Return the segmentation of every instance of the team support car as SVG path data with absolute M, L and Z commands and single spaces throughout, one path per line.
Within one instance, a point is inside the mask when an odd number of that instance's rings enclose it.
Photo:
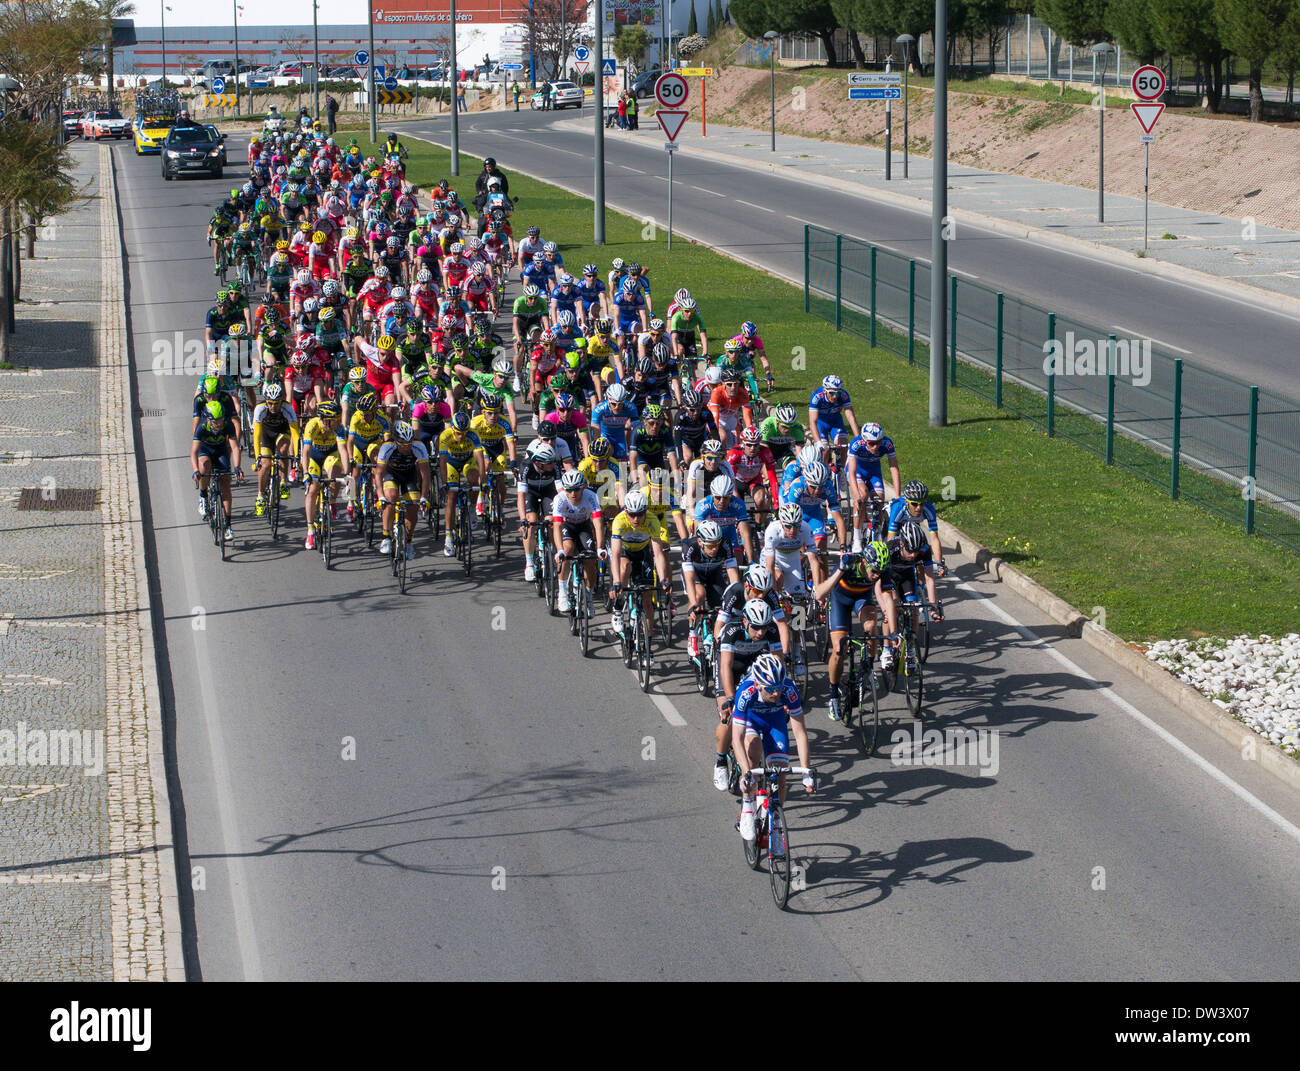
M 118 109 L 114 108 L 110 110 L 94 110 L 87 112 L 81 121 L 82 136 L 89 140 L 98 140 L 105 137 L 120 139 L 127 137 L 131 132 L 130 121 L 124 117 Z
M 222 156 L 223 145 L 220 136 L 214 137 L 207 127 L 198 125 L 174 127 L 170 130 L 162 147 L 162 175 L 165 180 L 171 180 L 179 175 L 204 171 L 219 179 L 223 174 Z
M 160 152 L 173 123 L 171 117 L 157 116 L 142 116 L 137 119 L 134 129 L 135 149 L 137 155 L 148 153 Z
M 81 124 L 84 112 L 77 110 L 64 110 L 62 114 L 62 123 L 65 140 L 81 135 L 82 129 Z
M 571 106 L 581 108 L 584 101 L 584 91 L 571 81 L 561 81 L 554 83 L 543 83 L 542 88 L 532 95 L 530 99 L 530 107 L 534 110 L 539 110 L 545 107 L 545 96 L 553 87 L 555 91 L 553 105 L 555 109 Z

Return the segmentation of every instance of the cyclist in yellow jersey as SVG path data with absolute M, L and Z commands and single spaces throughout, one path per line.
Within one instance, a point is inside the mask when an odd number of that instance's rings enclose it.
M 378 396 L 370 392 L 357 398 L 355 412 L 350 416 L 347 438 L 347 447 L 343 454 L 344 474 L 351 476 L 353 467 L 368 464 L 374 464 L 380 447 L 388 436 L 390 428 L 388 420 L 378 413 Z M 371 469 L 370 477 L 374 490 L 374 501 L 379 501 L 381 494 L 377 470 Z M 349 498 L 349 506 L 355 501 L 355 480 Z
M 340 471 L 341 429 L 339 425 L 340 408 L 332 399 L 318 405 L 317 415 L 308 421 L 302 433 L 300 462 L 308 480 L 305 502 L 305 508 L 308 530 L 305 545 L 307 549 L 314 549 L 314 535 L 317 530 L 316 513 L 320 478 L 336 478 Z
M 258 459 L 258 492 L 255 508 L 256 515 L 264 516 L 273 463 L 280 463 L 285 471 L 281 473 L 280 499 L 290 498 L 290 492 L 287 469 L 290 457 L 297 453 L 300 429 L 297 415 L 293 408 L 285 405 L 283 384 L 270 381 L 263 389 L 263 402 L 256 408 L 253 418 L 253 456 Z
M 458 410 L 453 415 L 448 427 L 440 435 L 438 441 L 438 454 L 444 465 L 444 481 L 447 491 L 447 499 L 445 516 L 446 534 L 444 555 L 452 558 L 455 554 L 453 536 L 456 501 L 463 481 L 467 491 L 477 487 L 481 477 L 486 474 L 487 466 L 485 451 L 477 436 L 470 429 L 470 417 L 464 410 Z
M 608 319 L 602 318 L 594 321 L 591 334 L 585 339 L 585 351 L 591 362 L 589 369 L 596 394 L 597 402 L 604 400 L 604 391 L 616 373 L 611 361 L 617 351 L 612 338 L 612 322 Z
M 626 495 L 624 509 L 615 519 L 611 528 L 610 565 L 615 605 L 612 617 L 612 627 L 617 634 L 623 631 L 623 601 L 620 597 L 622 586 L 634 578 L 652 582 L 656 572 L 662 582 L 668 577 L 667 556 L 664 543 L 660 537 L 660 523 L 648 516 L 648 503 L 645 492 L 633 490 Z M 653 615 L 652 592 L 648 587 L 642 594 L 642 612 L 648 616 Z
M 612 445 L 606 437 L 600 436 L 592 442 L 588 456 L 579 463 L 578 470 L 585 478 L 588 484 L 596 493 L 602 508 L 614 514 L 620 508 L 623 488 L 618 478 L 618 473 L 611 463 L 612 453 Z
M 672 489 L 671 472 L 662 468 L 649 471 L 647 487 L 642 488 L 648 500 L 648 520 L 657 523 L 660 539 L 666 549 L 671 547 L 673 531 L 681 542 L 688 538 L 683 509 Z M 665 554 L 665 571 L 660 574 L 668 590 L 673 590 L 672 560 Z M 670 515 L 674 526 L 670 529 L 667 522 Z
M 502 415 L 502 402 L 500 396 L 492 392 L 485 392 L 480 395 L 482 411 L 471 420 L 470 430 L 477 438 L 490 462 L 491 479 L 502 487 L 500 498 L 504 502 L 504 473 L 517 462 L 516 436 L 510 424 Z M 480 516 L 484 513 L 481 489 L 475 512 Z

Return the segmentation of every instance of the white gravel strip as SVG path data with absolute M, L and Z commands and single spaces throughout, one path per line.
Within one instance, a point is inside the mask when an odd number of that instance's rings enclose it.
M 1293 633 L 1281 638 L 1264 635 L 1253 637 L 1182 639 L 1158 641 L 1147 649 L 1146 655 L 1262 736 L 1294 757 L 1300 756 L 1300 634 Z

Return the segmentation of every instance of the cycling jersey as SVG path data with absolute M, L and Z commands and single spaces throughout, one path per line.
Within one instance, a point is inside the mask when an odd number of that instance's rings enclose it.
M 291 434 L 293 441 L 293 448 L 297 449 L 298 427 L 298 416 L 292 406 L 282 404 L 278 411 L 272 411 L 264 401 L 256 407 L 253 417 L 253 448 L 254 456 L 260 457 L 263 446 L 272 447 L 284 434 Z
M 896 462 L 896 453 L 893 441 L 887 436 L 878 442 L 878 451 L 874 453 L 869 449 L 864 438 L 860 435 L 852 440 L 848 448 L 848 457 L 856 459 L 855 478 L 863 482 L 869 482 L 878 489 L 883 489 L 882 462 L 887 461 Z
M 769 416 L 760 424 L 760 432 L 763 442 L 771 450 L 775 460 L 782 460 L 805 442 L 805 431 L 802 423 L 796 422 L 788 432 L 783 432 L 774 416 Z
M 779 632 L 774 624 L 769 624 L 757 639 L 751 637 L 742 615 L 741 620 L 729 621 L 725 624 L 719 637 L 719 652 L 731 652 L 733 681 L 742 678 L 759 655 L 765 653 L 781 654 L 782 648 Z
M 349 435 L 355 439 L 356 446 L 364 453 L 365 449 L 389 432 L 389 424 L 386 418 L 376 414 L 372 419 L 367 419 L 365 413 L 358 411 L 352 414 L 349 423 Z
M 744 578 L 730 584 L 724 591 L 720 607 L 720 613 L 726 621 L 743 620 L 743 608 L 746 601 Z M 773 592 L 769 591 L 757 596 L 768 604 L 772 611 L 774 621 L 784 620 L 785 616 Z
M 724 539 L 730 542 L 732 548 L 739 548 L 741 544 L 738 528 L 740 522 L 749 520 L 747 509 L 738 496 L 732 495 L 729 500 L 726 507 L 720 510 L 715 507 L 712 496 L 707 496 L 695 506 L 694 513 L 696 528 L 703 520 L 714 520 L 718 522 L 723 532 Z
M 438 454 L 455 462 L 455 467 L 459 467 L 477 451 L 482 449 L 482 444 L 473 431 L 469 430 L 462 433 L 453 427 L 448 427 L 441 434 L 438 441 Z
M 689 501 L 698 501 L 710 495 L 710 483 L 720 475 L 725 475 L 734 479 L 734 472 L 725 460 L 719 462 L 716 469 L 710 470 L 702 458 L 697 458 L 691 462 L 688 472 L 685 493 Z
M 717 554 L 712 557 L 704 553 L 697 537 L 691 537 L 681 543 L 681 550 L 683 571 L 691 573 L 695 576 L 696 581 L 708 587 L 716 587 L 717 600 L 710 605 L 718 605 L 727 586 L 728 570 L 738 567 L 736 559 L 725 545 L 721 546 Z
M 809 407 L 816 415 L 816 426 L 821 437 L 828 437 L 832 432 L 844 429 L 843 410 L 851 407 L 852 403 L 847 390 L 839 389 L 837 401 L 832 402 L 826 399 L 824 389 L 820 387 L 810 396 Z
M 687 335 L 694 337 L 696 331 L 708 332 L 701 315 L 697 308 L 692 315 L 691 319 L 687 320 L 681 311 L 673 312 L 669 321 L 669 332 Z
M 888 536 L 892 537 L 897 535 L 903 523 L 909 520 L 923 521 L 926 525 L 929 532 L 938 533 L 937 514 L 933 505 L 928 501 L 923 504 L 922 511 L 919 516 L 914 517 L 907 513 L 905 498 L 896 498 L 889 505 Z
M 807 520 L 802 520 L 793 533 L 788 533 L 778 518 L 774 520 L 765 528 L 763 550 L 764 556 L 771 554 L 774 566 L 782 573 L 782 589 L 789 594 L 803 594 L 806 589 L 803 581 L 802 552 L 815 552 L 816 548 L 814 533 Z
M 512 308 L 512 315 L 520 318 L 526 322 L 532 320 L 539 320 L 548 310 L 545 300 L 539 295 L 533 299 L 522 295 L 515 299 Z
M 635 452 L 637 456 L 637 465 L 651 469 L 668 467 L 667 457 L 672 445 L 671 433 L 661 422 L 659 429 L 653 433 L 641 426 L 636 429 L 632 438 L 629 452 Z
M 736 446 L 728 451 L 727 459 L 735 475 L 736 482 L 743 488 L 748 488 L 760 481 L 766 473 L 768 483 L 773 499 L 777 496 L 778 490 L 774 459 L 769 448 L 761 445 L 755 449 L 753 454 L 749 454 L 743 446 Z
M 475 435 L 489 457 L 493 458 L 505 452 L 505 442 L 514 440 L 515 435 L 509 422 L 499 415 L 490 425 L 484 415 L 480 413 L 471 420 L 470 433 Z
M 744 736 L 755 735 L 761 737 L 764 758 L 788 758 L 789 745 L 787 723 L 788 718 L 803 718 L 803 712 L 799 692 L 793 681 L 788 678 L 784 680 L 774 701 L 768 702 L 761 697 L 758 686 L 747 673 L 737 686 L 732 718 L 733 725 L 739 725 L 744 731 Z
M 637 552 L 643 550 L 655 539 L 659 538 L 658 525 L 653 521 L 648 513 L 635 524 L 624 510 L 614 520 L 611 530 L 611 539 L 622 542 L 624 552 Z
M 599 278 L 591 279 L 584 276 L 577 284 L 576 288 L 579 298 L 583 304 L 584 310 L 589 310 L 593 306 L 599 304 L 601 296 L 605 293 L 606 288 L 604 283 Z
M 568 525 L 579 525 L 602 516 L 600 504 L 595 493 L 589 488 L 584 488 L 582 495 L 577 503 L 572 502 L 568 494 L 561 492 L 556 494 L 552 507 L 553 519 Z
M 341 426 L 330 431 L 318 416 L 308 421 L 302 433 L 301 441 L 310 451 L 309 457 L 319 463 L 338 451 L 339 440 L 342 436 Z
M 638 418 L 638 412 L 635 406 L 623 402 L 616 411 L 608 400 L 596 405 L 592 415 L 592 426 L 598 430 L 598 434 L 608 439 L 611 444 L 614 457 L 619 460 L 628 460 L 627 430 Z
M 550 294 L 551 300 L 555 302 L 557 311 L 565 310 L 576 313 L 576 306 L 580 298 L 577 289 L 571 285 L 561 285 L 555 287 Z

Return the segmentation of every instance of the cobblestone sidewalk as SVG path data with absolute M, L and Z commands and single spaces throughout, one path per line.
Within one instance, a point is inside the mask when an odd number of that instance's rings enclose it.
M 86 187 L 88 199 L 41 230 L 34 260 L 25 261 L 13 359 L 18 371 L 0 371 L 0 980 L 179 980 L 184 979 L 174 853 L 163 756 L 161 709 L 154 656 L 130 395 L 122 257 L 111 155 L 106 146 L 73 145 L 76 181 Z

